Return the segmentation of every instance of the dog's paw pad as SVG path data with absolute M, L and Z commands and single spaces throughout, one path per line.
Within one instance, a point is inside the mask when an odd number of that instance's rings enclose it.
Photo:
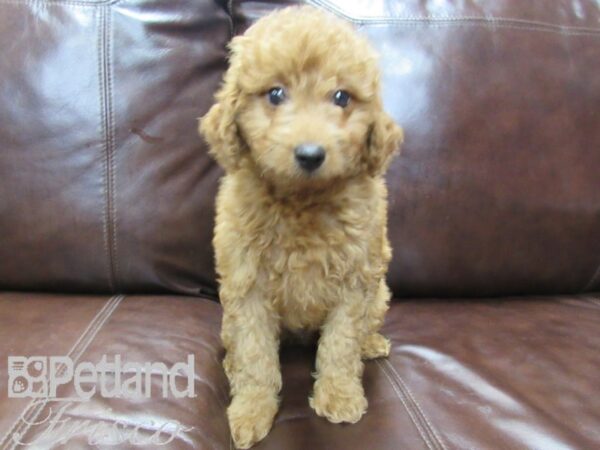
M 278 403 L 277 396 L 271 393 L 265 394 L 264 389 L 259 392 L 242 392 L 234 396 L 227 412 L 232 438 L 237 449 L 245 449 L 249 448 L 257 442 L 263 439 L 268 433 L 272 425 L 274 417 L 278 408 Z
M 366 337 L 362 345 L 361 349 L 363 358 L 368 359 L 373 359 L 377 358 L 386 357 L 389 355 L 391 346 L 390 341 L 382 335 L 378 333 L 373 333 Z

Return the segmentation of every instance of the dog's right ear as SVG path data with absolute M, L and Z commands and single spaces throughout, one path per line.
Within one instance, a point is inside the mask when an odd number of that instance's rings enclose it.
M 209 145 L 209 152 L 223 169 L 227 172 L 235 171 L 238 167 L 244 145 L 240 135 L 236 120 L 236 115 L 240 99 L 240 95 L 232 79 L 232 74 L 227 74 L 225 80 L 224 84 L 216 95 L 216 102 L 211 108 L 206 115 L 200 119 L 199 128 L 199 132 L 205 139 Z
M 404 139 L 403 129 L 396 124 L 388 114 L 381 110 L 376 115 L 374 122 L 371 126 L 367 140 L 367 167 L 370 174 L 374 176 L 385 172 L 393 156 L 399 149 Z

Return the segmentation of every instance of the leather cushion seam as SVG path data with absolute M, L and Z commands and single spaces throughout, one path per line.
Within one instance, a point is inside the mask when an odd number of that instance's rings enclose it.
M 390 384 L 404 408 L 407 412 L 411 420 L 415 426 L 417 430 L 423 441 L 429 450 L 434 450 L 434 445 L 431 441 L 429 436 L 420 423 L 413 409 L 409 405 L 408 400 L 404 394 L 396 385 L 387 371 L 384 367 L 380 360 L 376 360 L 377 365 L 378 365 Z
M 113 280 L 118 291 L 119 287 L 119 272 L 117 240 L 117 214 L 116 191 L 116 167 L 115 118 L 113 96 L 113 64 L 112 60 L 113 54 L 112 29 L 112 9 L 104 8 L 107 14 L 105 47 L 106 57 L 105 62 L 106 66 L 107 106 L 107 122 L 108 140 L 107 144 L 110 157 L 109 175 L 110 177 L 110 204 L 109 217 L 112 230 L 112 246 L 111 257 Z
M 63 6 L 61 5 L 69 6 L 88 7 L 93 8 L 105 6 L 110 6 L 115 5 L 121 2 L 123 0 L 98 0 L 95 2 L 86 2 L 71 0 L 4 0 L 0 0 L 0 4 L 32 5 L 38 5 L 43 4 L 41 5 Z
M 98 62 L 99 94 L 103 149 L 104 153 L 102 160 L 103 180 L 103 233 L 104 247 L 107 259 L 108 281 L 108 287 L 111 292 L 118 291 L 118 267 L 116 259 L 116 221 L 115 217 L 116 211 L 115 204 L 114 183 L 115 179 L 114 174 L 114 118 L 112 100 L 112 73 L 110 40 L 111 30 L 111 23 L 110 10 L 102 7 L 99 11 L 98 38 Z
M 581 34 L 600 35 L 600 28 L 578 26 L 560 25 L 547 22 L 527 20 L 523 19 L 488 16 L 417 16 L 377 17 L 352 16 L 329 2 L 321 0 L 309 0 L 306 2 L 327 10 L 357 25 L 385 25 L 408 26 L 424 25 L 441 26 L 455 26 L 474 25 L 485 26 L 491 28 L 512 28 L 533 31 L 540 31 L 555 32 L 568 35 L 577 35 Z
M 97 29 L 98 67 L 100 118 L 102 132 L 102 146 L 103 154 L 101 158 L 102 166 L 102 236 L 107 268 L 107 278 L 109 290 L 113 292 L 114 288 L 113 273 L 111 263 L 111 254 L 109 244 L 109 221 L 107 205 L 109 204 L 108 197 L 108 151 L 106 147 L 106 110 L 104 106 L 106 93 L 106 90 L 103 82 L 105 78 L 104 73 L 105 65 L 102 63 L 105 57 L 103 53 L 104 49 L 104 45 L 105 9 L 103 8 L 98 11 L 98 20 Z
M 418 402 L 410 389 L 396 370 L 386 358 L 384 362 L 390 369 L 395 377 L 395 378 L 399 384 L 408 395 L 417 409 L 420 415 L 425 422 L 429 430 L 434 437 L 435 440 L 443 450 L 447 450 L 447 449 L 442 439 L 436 429 L 432 424 L 427 415 L 426 415 Z

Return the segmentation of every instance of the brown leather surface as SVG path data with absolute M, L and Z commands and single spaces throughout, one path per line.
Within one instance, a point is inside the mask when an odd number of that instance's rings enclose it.
M 0 93 L 0 286 L 4 289 L 113 292 L 170 291 L 193 294 L 215 285 L 211 244 L 214 194 L 219 173 L 196 132 L 196 118 L 207 110 L 226 63 L 226 45 L 232 31 L 240 33 L 256 18 L 291 1 L 78 1 L 56 0 L 39 9 L 36 3 L 19 0 L 0 3 L 0 39 L 8 45 L 0 62 L 3 83 Z M 312 2 L 356 23 L 381 52 L 386 107 L 405 128 L 406 146 L 390 170 L 390 237 L 395 252 L 389 281 L 396 295 L 445 296 L 544 293 L 592 291 L 600 288 L 600 187 L 600 129 L 597 125 L 600 106 L 600 27 L 600 7 L 593 1 L 522 2 L 517 0 L 469 2 L 441 1 L 406 1 L 342 2 L 333 0 Z
M 222 353 L 219 336 L 221 309 L 217 303 L 200 298 L 180 297 L 98 297 L 52 296 L 40 294 L 0 294 L 0 449 L 11 448 L 13 433 L 19 433 L 21 443 L 35 443 L 34 448 L 92 448 L 87 441 L 89 436 L 110 436 L 110 426 L 93 435 L 91 426 L 83 426 L 84 421 L 109 426 L 118 419 L 130 430 L 137 426 L 139 440 L 148 439 L 157 429 L 172 430 L 175 422 L 192 429 L 179 434 L 173 442 L 159 448 L 194 448 L 199 449 L 228 448 L 229 434 L 224 408 L 227 402 L 227 382 L 220 363 Z M 108 361 L 114 361 L 114 355 L 121 355 L 123 363 L 163 362 L 169 367 L 178 362 L 185 362 L 188 354 L 195 354 L 195 398 L 161 397 L 161 375 L 152 375 L 152 397 L 140 400 L 105 398 L 97 394 L 88 401 L 69 405 L 63 417 L 70 421 L 68 428 L 50 427 L 51 420 L 43 419 L 55 417 L 62 404 L 55 401 L 47 402 L 34 416 L 32 407 L 25 413 L 29 400 L 7 398 L 7 356 L 58 356 L 69 355 L 74 362 L 98 363 L 105 354 Z M 76 396 L 72 384 L 59 388 L 57 396 L 63 398 Z M 98 441 L 120 443 L 116 446 L 100 445 L 100 448 L 150 448 L 130 445 L 127 441 Z M 166 442 L 169 436 L 163 433 L 160 442 Z M 76 431 L 73 435 L 66 432 L 74 426 Z M 45 422 L 28 426 L 26 422 Z M 186 387 L 178 384 L 180 391 Z M 59 441 L 66 436 L 67 442 Z
M 220 6 L 209 0 L 195 1 L 71 1 L 33 2 L 17 0 L 0 3 L 0 41 L 8 43 L 0 60 L 1 87 L 0 92 L 0 287 L 11 289 L 108 292 L 166 290 L 198 294 L 200 286 L 214 281 L 210 242 L 212 234 L 213 200 L 218 175 L 197 134 L 197 118 L 207 111 L 225 65 L 225 45 L 230 37 L 230 20 Z
M 355 425 L 334 425 L 315 415 L 306 402 L 312 385 L 313 347 L 285 346 L 281 358 L 284 383 L 281 408 L 272 431 L 256 449 L 376 449 L 555 448 L 588 449 L 600 447 L 600 403 L 599 352 L 600 295 L 543 297 L 467 300 L 406 300 L 394 302 L 382 331 L 393 340 L 390 359 L 367 362 L 364 379 L 369 405 L 368 413 Z M 70 409 L 69 420 L 109 423 L 117 419 L 138 427 L 145 438 L 167 421 L 193 427 L 165 448 L 229 449 L 230 443 L 224 407 L 227 403 L 227 383 L 220 365 L 222 351 L 218 337 L 221 309 L 215 302 L 185 297 L 82 297 L 7 293 L 0 295 L 0 449 L 5 449 L 14 430 L 23 433 L 23 442 L 41 438 L 45 425 L 11 428 L 27 403 L 7 398 L 6 355 L 71 355 L 79 361 L 98 362 L 102 356 L 120 354 L 129 362 L 163 361 L 168 365 L 185 360 L 187 354 L 195 353 L 195 399 L 156 398 L 140 401 L 105 399 L 98 395 Z M 52 444 L 60 432 L 47 433 L 44 448 L 86 448 L 90 431 L 82 428 L 68 442 Z M 48 416 L 50 404 L 37 415 L 40 419 Z M 72 395 L 71 386 L 58 392 L 64 396 Z M 153 387 L 161 382 L 153 376 Z M 125 444 L 117 448 L 135 448 Z
M 17 294 L 0 293 L 0 429 L 1 443 L 4 434 L 15 422 L 29 401 L 24 399 L 8 399 L 7 382 L 7 356 L 67 355 L 87 327 L 110 299 L 106 297 L 85 298 L 77 296 Z

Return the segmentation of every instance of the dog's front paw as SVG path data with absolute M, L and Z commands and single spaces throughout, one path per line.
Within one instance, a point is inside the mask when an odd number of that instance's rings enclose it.
M 246 449 L 264 438 L 270 430 L 275 415 L 278 409 L 278 399 L 276 393 L 267 390 L 263 388 L 258 388 L 254 389 L 246 389 L 234 396 L 230 405 L 227 410 L 227 414 L 232 437 L 236 448 L 241 449 Z
M 319 416 L 327 418 L 330 422 L 337 423 L 347 422 L 352 423 L 358 422 L 367 409 L 367 401 L 365 397 L 363 388 L 359 380 L 336 379 L 323 377 L 316 380 L 313 395 L 309 400 L 310 405 Z

